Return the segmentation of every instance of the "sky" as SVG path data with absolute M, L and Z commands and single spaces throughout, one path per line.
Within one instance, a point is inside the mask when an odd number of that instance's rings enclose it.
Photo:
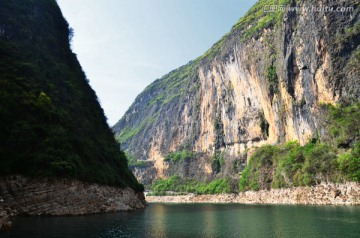
M 234 24 L 235 24 L 257 0 L 104 0 L 57 0 L 64 16 L 74 30 L 74 36 L 72 42 L 72 49 L 77 55 L 81 65 L 98 97 L 108 119 L 108 123 L 111 127 L 122 117 L 138 95 L 151 83 L 156 79 L 198 57 L 208 50 L 213 44 L 229 31 Z

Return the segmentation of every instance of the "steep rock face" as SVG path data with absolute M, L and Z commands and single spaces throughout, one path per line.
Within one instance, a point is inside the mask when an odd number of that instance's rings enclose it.
M 272 144 L 296 139 L 302 144 L 317 136 L 326 139 L 327 131 L 320 104 L 336 104 L 340 102 L 353 102 L 359 100 L 360 93 L 359 78 L 359 7 L 355 0 L 347 1 L 308 0 L 304 1 L 262 1 L 258 2 L 233 28 L 230 33 L 225 36 L 202 56 L 157 80 L 149 86 L 140 94 L 121 120 L 113 127 L 122 148 L 140 160 L 152 161 L 148 168 L 157 171 L 151 175 L 137 174 L 143 183 L 149 184 L 156 177 L 169 176 L 169 167 L 173 167 L 171 163 L 164 161 L 165 156 L 174 151 L 187 150 L 202 154 L 206 160 L 198 163 L 198 173 L 210 176 L 216 174 L 213 162 L 220 154 L 226 157 L 225 167 L 240 165 L 231 172 L 239 172 L 246 162 L 247 154 L 250 148 L 268 143 Z M 284 12 L 262 13 L 263 6 L 274 2 L 298 8 L 296 12 L 288 9 Z M 314 7 L 332 6 L 334 11 L 308 11 Z M 336 11 L 337 7 L 346 7 L 347 11 Z

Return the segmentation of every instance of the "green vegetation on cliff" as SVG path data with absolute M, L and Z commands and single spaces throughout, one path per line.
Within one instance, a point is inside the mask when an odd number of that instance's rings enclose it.
M 284 145 L 279 145 L 275 146 L 267 145 L 261 147 L 255 150 L 242 174 L 239 184 L 240 191 L 299 186 L 309 186 L 317 184 L 323 181 L 328 182 L 360 181 L 360 126 L 357 119 L 360 118 L 360 103 L 347 106 L 323 106 L 327 111 L 328 133 L 331 139 L 325 143 L 321 143 L 318 139 L 314 139 L 301 147 L 298 142 L 289 142 Z
M 239 187 L 240 191 L 251 190 L 255 190 L 275 188 L 286 188 L 296 186 L 310 186 L 323 182 L 330 182 L 360 181 L 360 142 L 356 143 L 353 148 L 346 152 L 342 153 L 326 144 L 309 142 L 305 146 L 301 146 L 296 142 L 289 142 L 282 146 L 271 146 L 269 145 L 258 148 L 251 157 L 249 163 L 242 173 L 242 176 L 239 183 Z
M 207 51 L 201 56 L 197 60 L 205 58 L 213 58 L 220 53 L 229 37 L 234 31 L 239 30 L 242 32 L 241 37 L 241 42 L 245 41 L 253 37 L 259 36 L 264 29 L 273 27 L 279 25 L 280 22 L 285 11 L 285 6 L 289 5 L 291 1 L 289 0 L 258 0 L 255 4 L 232 28 L 230 32 L 226 34 L 218 41 Z M 284 11 L 280 10 L 271 11 L 270 6 L 280 7 L 284 5 Z
M 127 152 L 125 152 L 126 157 L 127 159 L 128 165 L 130 169 L 139 168 L 145 168 L 153 165 L 153 161 L 141 160 L 138 159 L 133 155 Z
M 291 0 L 259 0 L 239 21 L 232 29 L 243 29 L 243 34 L 242 41 L 249 39 L 251 37 L 259 35 L 264 29 L 276 26 L 280 21 L 285 11 L 285 6 L 289 4 Z M 276 10 L 271 10 L 271 7 L 273 7 L 276 6 Z M 283 5 L 284 10 L 279 9 Z
M 72 33 L 55 0 L 28 0 L 14 1 L 0 0 L 0 142 L 0 175 L 19 174 L 34 176 L 56 176 L 77 178 L 86 181 L 125 186 L 129 186 L 137 190 L 143 190 L 128 168 L 125 154 L 119 150 L 119 145 L 115 142 L 114 137 L 106 122 L 103 110 L 100 106 L 95 93 L 91 88 L 75 54 L 71 52 L 69 43 Z
M 330 105 L 321 105 L 329 112 L 326 119 L 328 124 L 328 128 L 330 136 L 330 141 L 334 146 L 343 147 L 348 147 L 356 141 L 360 140 L 360 125 L 359 121 L 360 115 L 360 102 L 350 105 L 340 105 L 336 106 Z
M 177 162 L 186 160 L 190 159 L 195 156 L 195 153 L 190 151 L 184 150 L 180 151 L 178 151 L 172 152 L 167 155 L 164 160 L 164 162 Z
M 183 178 L 177 175 L 174 175 L 168 179 L 164 179 L 160 178 L 153 183 L 151 187 L 152 193 L 154 195 L 166 195 L 166 191 L 171 191 L 179 193 L 187 193 L 208 194 L 216 194 L 236 192 L 236 189 L 229 178 L 225 178 L 215 179 L 209 182 L 202 182 L 187 178 Z

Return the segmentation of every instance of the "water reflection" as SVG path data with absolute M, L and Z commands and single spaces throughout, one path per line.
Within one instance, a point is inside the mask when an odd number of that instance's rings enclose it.
M 217 226 L 216 228 L 217 222 L 222 222 L 217 220 L 216 213 L 212 208 L 211 210 L 204 213 L 204 225 L 202 229 L 202 233 L 206 235 L 206 237 L 213 238 L 217 237 L 216 236 Z M 210 206 L 214 206 L 212 205 L 207 205 Z
M 66 237 L 87 238 L 134 237 L 197 237 L 201 238 L 232 237 L 320 237 L 333 238 L 342 237 L 360 237 L 360 207 L 292 206 L 264 206 L 229 204 L 225 205 L 213 204 L 152 204 L 144 210 L 128 213 L 106 214 L 90 216 L 76 217 L 20 217 L 15 220 L 13 229 L 0 235 L 5 238 L 29 238 Z
M 164 205 L 158 205 L 154 207 L 154 209 L 153 218 L 149 218 L 152 219 L 154 219 L 154 223 L 151 226 L 149 230 L 149 234 L 152 234 L 153 237 L 167 237 L 166 234 L 166 223 L 165 225 L 166 219 L 166 209 Z

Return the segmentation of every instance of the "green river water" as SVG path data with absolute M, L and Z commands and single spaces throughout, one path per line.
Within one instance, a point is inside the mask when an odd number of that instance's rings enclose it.
M 251 205 L 229 204 L 150 204 L 146 209 L 128 213 L 124 212 L 120 213 L 93 215 L 77 217 L 17 217 L 14 221 L 14 227 L 9 231 L 0 233 L 0 237 L 21 237 L 28 238 L 67 237 L 86 238 L 97 237 L 101 238 L 120 237 L 189 237 L 193 238 L 202 237 L 285 237 L 293 238 L 298 237 L 322 237 L 327 238 L 360 237 L 360 207 L 348 206 L 301 206 L 279 205 Z

